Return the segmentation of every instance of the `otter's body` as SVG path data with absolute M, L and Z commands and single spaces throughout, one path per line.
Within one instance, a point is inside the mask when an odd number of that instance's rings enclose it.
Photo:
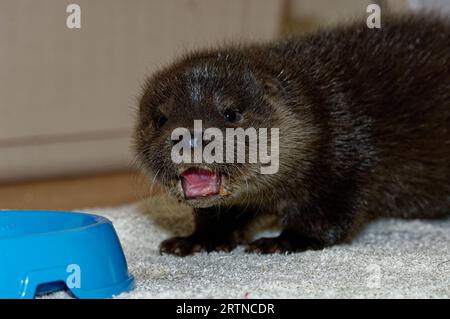
M 312 35 L 266 44 L 243 47 L 231 47 L 192 54 L 151 78 L 142 99 L 136 138 L 138 153 L 145 170 L 152 176 L 159 170 L 164 170 L 163 183 L 172 194 L 194 206 L 197 225 L 194 235 L 169 239 L 162 244 L 161 251 L 182 255 L 201 250 L 230 249 L 240 241 L 235 231 L 245 228 L 255 215 L 262 213 L 277 214 L 284 229 L 279 237 L 259 239 L 249 244 L 247 250 L 264 253 L 316 249 L 349 240 L 366 221 L 379 216 L 410 218 L 427 218 L 442 217 L 450 214 L 450 24 L 448 20 L 424 16 L 385 19 L 382 29 L 368 29 L 363 22 L 320 32 Z M 170 162 L 170 151 L 166 141 L 175 126 L 192 127 L 194 119 L 203 119 L 204 126 L 225 127 L 278 127 L 280 131 L 280 167 L 278 173 L 271 175 L 260 175 L 256 164 L 234 164 L 227 168 L 222 164 L 205 165 L 220 177 L 227 195 L 192 199 L 186 198 L 179 181 L 186 166 L 177 166 Z M 236 123 L 223 122 L 223 110 L 236 109 L 241 119 Z

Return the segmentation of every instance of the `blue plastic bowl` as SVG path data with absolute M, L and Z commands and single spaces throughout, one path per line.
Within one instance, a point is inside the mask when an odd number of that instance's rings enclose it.
M 95 215 L 79 213 L 39 211 L 0 211 L 0 298 L 29 298 L 67 288 L 76 298 L 110 298 L 121 293 L 132 290 L 134 286 L 133 277 L 129 275 L 126 260 L 119 240 L 112 224 L 108 219 Z

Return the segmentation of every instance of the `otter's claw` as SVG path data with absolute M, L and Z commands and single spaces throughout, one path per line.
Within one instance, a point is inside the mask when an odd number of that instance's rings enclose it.
M 170 254 L 182 257 L 196 253 L 217 251 L 218 252 L 229 252 L 234 249 L 236 245 L 230 241 L 224 240 L 201 238 L 197 236 L 189 236 L 185 237 L 174 237 L 163 241 L 160 245 L 160 254 Z

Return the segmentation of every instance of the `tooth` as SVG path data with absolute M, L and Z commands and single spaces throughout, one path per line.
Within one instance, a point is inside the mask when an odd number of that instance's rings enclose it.
M 230 195 L 230 194 L 224 187 L 222 183 L 221 184 L 219 190 L 219 195 L 224 196 Z

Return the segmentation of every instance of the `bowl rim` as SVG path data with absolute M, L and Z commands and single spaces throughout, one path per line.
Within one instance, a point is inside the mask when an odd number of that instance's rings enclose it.
M 24 214 L 61 214 L 75 216 L 80 217 L 89 217 L 91 220 L 85 225 L 74 227 L 69 228 L 59 229 L 48 231 L 41 231 L 9 236 L 2 236 L 0 233 L 0 241 L 4 240 L 8 240 L 20 238 L 33 237 L 38 237 L 52 235 L 56 235 L 62 233 L 69 233 L 82 231 L 91 228 L 99 226 L 103 224 L 112 224 L 112 222 L 107 218 L 103 216 L 95 214 L 81 212 L 79 211 L 69 211 L 47 210 L 26 210 L 0 209 L 0 215 L 5 213 Z

